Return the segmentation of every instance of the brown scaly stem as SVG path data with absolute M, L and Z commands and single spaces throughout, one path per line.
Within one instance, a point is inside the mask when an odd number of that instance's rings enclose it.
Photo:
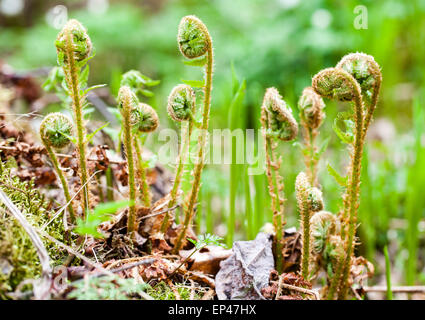
M 361 168 L 361 163 L 364 141 L 363 112 L 361 93 L 357 92 L 354 100 L 355 108 L 355 115 L 356 131 L 354 145 L 354 152 L 352 156 L 351 168 L 351 176 L 349 180 L 350 184 L 347 190 L 349 209 L 348 231 L 346 243 L 346 257 L 342 274 L 340 286 L 340 291 L 338 297 L 340 299 L 345 299 L 348 288 L 348 279 L 350 272 L 351 262 L 355 244 L 355 234 L 357 222 L 357 212 L 359 204 L 358 200 L 359 196 Z
M 303 130 L 305 148 L 304 155 L 304 160 L 306 167 L 306 173 L 312 186 L 317 186 L 317 167 L 318 159 L 316 159 L 317 149 L 315 142 L 317 136 L 319 132 L 319 128 L 322 124 L 325 117 L 323 110 L 325 106 L 323 100 L 320 95 L 317 94 L 312 87 L 308 87 L 303 90 L 303 92 L 298 102 L 298 104 L 300 111 L 300 119 Z
M 133 152 L 133 147 L 132 130 L 131 121 L 130 117 L 134 102 L 132 100 L 132 93 L 129 87 L 121 87 L 119 94 L 119 101 L 121 108 L 122 119 L 123 123 L 123 142 L 125 149 L 127 158 L 128 170 L 129 197 L 130 203 L 128 216 L 127 223 L 127 233 L 132 234 L 136 229 L 136 216 L 135 203 L 136 197 L 135 174 L 135 168 Z
M 183 124 L 184 129 L 182 133 L 182 139 L 183 141 L 181 145 L 180 152 L 178 158 L 178 166 L 176 171 L 175 176 L 173 187 L 170 193 L 170 200 L 167 208 L 172 208 L 176 204 L 177 200 L 177 196 L 183 172 L 186 156 L 190 142 L 191 133 L 193 128 L 193 122 L 189 120 L 187 124 Z M 165 214 L 164 219 L 161 226 L 161 233 L 165 233 L 169 226 L 169 219 L 170 215 L 168 210 Z
M 344 265 L 344 260 L 346 259 L 338 259 L 336 269 L 331 281 L 331 282 L 327 296 L 327 300 L 333 300 L 335 299 L 335 295 L 337 291 L 338 286 L 343 269 Z
M 276 267 L 277 271 L 281 273 L 283 268 L 283 250 L 284 200 L 284 190 L 283 179 L 278 172 L 280 166 L 281 158 L 277 159 L 275 152 L 277 145 L 275 141 L 276 138 L 280 140 L 287 141 L 293 140 L 296 136 L 298 132 L 298 125 L 292 115 L 292 113 L 275 88 L 268 88 L 264 96 L 263 104 L 261 110 L 261 122 L 263 135 L 265 143 L 266 155 L 266 171 L 269 187 L 269 192 L 272 199 L 273 221 L 274 228 L 276 233 L 275 238 L 275 245 Z
M 298 197 L 298 193 L 300 194 L 299 205 L 300 209 L 300 213 L 302 218 L 302 231 L 303 241 L 301 261 L 301 274 L 304 279 L 308 280 L 309 275 L 310 253 L 310 214 L 308 206 L 307 193 L 307 189 L 303 188 L 302 190 L 297 191 L 297 199 Z
M 364 140 L 364 126 L 363 103 L 360 85 L 352 75 L 340 68 L 329 68 L 322 71 L 313 78 L 313 86 L 316 92 L 323 96 L 344 101 L 352 101 L 354 105 L 354 115 L 355 131 L 353 149 L 351 156 L 351 160 L 348 185 L 344 197 L 344 203 L 347 205 L 344 210 L 345 219 L 341 222 L 348 225 L 347 233 L 345 236 L 345 249 L 346 255 L 339 285 L 339 290 L 338 299 L 345 299 L 348 288 L 348 281 L 355 243 L 355 237 L 357 218 L 357 213 L 359 202 L 360 175 L 361 173 L 361 162 Z
M 344 56 L 338 64 L 337 67 L 341 68 L 350 73 L 360 89 L 362 96 L 358 97 L 358 92 L 353 102 L 356 104 L 355 118 L 356 124 L 356 133 L 354 151 L 352 162 L 353 164 L 350 168 L 350 177 L 349 181 L 350 185 L 346 194 L 350 207 L 349 211 L 344 211 L 345 219 L 349 213 L 349 222 L 347 240 L 349 247 L 346 254 L 351 253 L 354 249 L 355 226 L 357 214 L 357 209 L 359 205 L 357 199 L 359 190 L 361 167 L 361 159 L 364 141 L 375 109 L 377 105 L 382 79 L 382 74 L 379 66 L 372 56 L 362 53 L 353 53 Z M 347 294 L 348 286 L 347 282 L 350 271 L 351 260 L 351 256 L 347 256 L 343 271 L 338 299 L 345 299 Z M 363 100 L 367 102 L 369 99 L 361 99 L 369 94 L 372 89 L 372 94 L 370 102 L 367 107 L 365 116 L 359 109 L 363 110 Z
M 79 173 L 81 181 L 81 185 L 85 185 L 81 192 L 82 192 L 81 196 L 83 203 L 83 210 L 86 214 L 90 207 L 90 192 L 87 184 L 88 178 L 86 156 L 86 140 L 85 142 L 86 131 L 84 126 L 83 109 L 85 98 L 81 93 L 81 89 L 79 83 L 79 71 L 80 67 L 76 64 L 88 57 L 91 49 L 91 44 L 89 39 L 85 32 L 84 28 L 75 20 L 70 20 L 65 26 L 59 37 L 63 36 L 64 43 L 62 48 L 58 47 L 58 51 L 63 50 L 64 57 L 63 68 L 67 85 L 69 89 L 72 100 L 72 106 L 77 132 L 77 150 L 79 161 Z M 87 38 L 83 39 L 87 42 L 85 45 L 85 52 L 75 52 L 80 48 L 76 48 L 74 42 L 74 32 L 79 32 Z M 76 61 L 76 56 L 82 60 Z
M 151 205 L 151 195 L 149 191 L 149 188 L 146 177 L 146 170 L 145 170 L 143 162 L 141 149 L 139 141 L 136 135 L 133 139 L 134 143 L 134 148 L 136 153 L 137 165 L 137 169 L 139 181 L 140 194 L 142 195 L 142 200 L 145 207 L 150 207 Z
M 308 177 L 303 171 L 297 175 L 295 187 L 298 207 L 301 217 L 301 222 L 303 242 L 301 261 L 301 274 L 305 280 L 310 281 L 310 272 L 309 268 L 311 264 L 311 249 L 312 245 L 311 240 L 311 219 L 314 213 L 322 210 L 324 206 L 321 191 L 315 187 L 312 187 L 308 180 Z
M 310 181 L 309 181 L 312 186 L 315 186 L 317 183 L 317 161 L 318 160 L 314 159 L 314 156 L 310 156 L 309 158 L 305 160 L 307 170 L 307 174 L 309 178 Z M 309 128 L 306 128 L 306 142 L 307 140 L 306 146 L 309 150 L 310 155 L 314 155 L 317 151 L 317 147 L 315 145 L 315 140 L 318 134 L 317 130 Z
M 178 252 L 181 247 L 189 226 L 194 216 L 194 208 L 198 198 L 201 179 L 201 175 L 204 165 L 204 160 L 210 109 L 213 72 L 213 52 L 212 41 L 206 26 L 197 18 L 193 16 L 188 16 L 183 18 L 179 28 L 179 40 L 180 50 L 185 57 L 191 59 L 206 55 L 205 76 L 206 80 L 204 88 L 204 104 L 202 116 L 202 122 L 200 135 L 198 141 L 199 150 L 196 164 L 193 173 L 194 178 L 192 184 L 192 188 L 189 195 L 183 225 L 174 248 L 174 253 Z M 193 42 L 196 46 L 192 47 Z
M 61 182 L 63 189 L 65 197 L 66 203 L 70 203 L 68 207 L 69 212 L 72 224 L 73 223 L 75 223 L 75 211 L 74 211 L 71 199 L 72 199 L 69 191 L 68 184 L 64 176 L 54 152 L 53 151 L 49 146 L 45 145 L 47 151 L 54 167 L 57 174 Z
M 208 126 L 210 105 L 212 84 L 212 71 L 213 61 L 212 56 L 213 52 L 211 47 L 208 51 L 208 60 L 206 68 L 206 84 L 204 92 L 205 96 L 204 101 L 204 107 L 202 125 L 199 140 L 198 139 L 199 150 L 197 158 L 198 162 L 195 166 L 193 174 L 194 175 L 194 179 L 192 183 L 192 187 L 189 198 L 187 209 L 185 210 L 185 214 L 182 231 L 181 231 L 176 243 L 175 252 L 179 251 L 181 246 L 189 225 L 193 218 L 194 213 L 194 209 L 198 196 L 201 178 L 201 174 L 204 166 L 204 156 Z
M 276 159 L 275 152 L 276 144 L 271 137 L 268 137 L 265 128 L 268 128 L 268 122 L 265 108 L 262 108 L 262 115 L 261 119 L 263 128 L 263 133 L 266 151 L 266 171 L 269 187 L 269 192 L 272 200 L 273 220 L 273 225 L 275 226 L 276 238 L 276 270 L 280 273 L 282 272 L 283 264 L 283 232 L 284 218 L 283 209 L 284 199 L 281 198 L 279 191 L 283 190 L 283 182 L 280 186 L 278 180 L 284 180 L 277 176 L 279 167 L 276 163 Z

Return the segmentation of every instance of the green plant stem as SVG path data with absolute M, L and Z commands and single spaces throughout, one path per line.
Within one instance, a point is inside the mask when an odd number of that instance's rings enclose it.
M 127 222 L 127 233 L 129 234 L 133 233 L 136 229 L 135 210 L 136 190 L 135 181 L 135 169 L 133 151 L 132 147 L 133 143 L 130 121 L 130 104 L 129 97 L 126 97 L 123 106 L 123 134 L 124 138 L 123 141 L 126 153 L 127 158 L 128 170 L 129 198 L 130 202 L 128 217 Z
M 349 180 L 349 185 L 347 189 L 347 203 L 349 208 L 347 211 L 348 215 L 348 233 L 346 236 L 346 257 L 342 274 L 338 299 L 345 299 L 347 294 L 348 286 L 348 280 L 350 272 L 351 262 L 355 244 L 355 236 L 357 220 L 357 212 L 359 203 L 358 201 L 360 184 L 361 162 L 363 147 L 363 131 L 363 104 L 360 92 L 356 92 L 354 100 L 355 114 L 355 119 L 356 131 L 354 145 L 354 150 L 350 167 L 351 176 Z M 355 83 L 352 88 L 356 88 Z M 356 82 L 352 78 L 351 81 Z M 344 224 L 347 221 L 343 221 Z
M 61 182 L 63 189 L 65 197 L 66 202 L 69 203 L 68 208 L 70 214 L 71 222 L 75 224 L 75 213 L 74 211 L 70 194 L 67 181 L 66 180 L 61 169 L 57 158 L 51 147 L 46 142 L 45 144 L 43 140 L 43 143 L 50 158 L 57 174 Z
M 174 271 L 167 277 L 168 279 L 172 278 L 172 277 L 187 261 L 197 252 L 203 249 L 206 245 L 204 245 L 199 248 L 195 248 L 189 256 L 184 259 L 178 267 L 176 267 Z
M 204 165 L 204 157 L 209 118 L 212 85 L 213 65 L 213 52 L 212 45 L 210 45 L 207 54 L 207 61 L 205 73 L 206 77 L 206 82 L 204 90 L 204 104 L 201 130 L 198 142 L 199 147 L 198 158 L 198 162 L 195 166 L 193 175 L 194 177 L 188 203 L 187 210 L 185 210 L 185 214 L 183 226 L 174 248 L 174 252 L 178 252 L 180 250 L 184 237 L 186 236 L 187 230 L 194 214 L 194 207 L 196 203 L 198 195 L 201 179 L 201 175 Z
M 308 126 L 306 129 L 308 141 L 309 155 L 306 161 L 307 166 L 308 170 L 308 178 L 309 176 L 311 186 L 316 186 L 317 174 L 317 161 L 315 158 L 316 149 L 315 144 L 315 140 L 317 136 L 317 129 L 312 129 Z
M 373 114 L 378 102 L 379 94 L 381 85 L 381 81 L 382 80 L 378 79 L 374 88 L 370 106 L 369 107 L 368 109 L 364 120 L 363 139 L 365 139 Z
M 282 272 L 283 264 L 283 242 L 283 205 L 281 208 L 281 203 L 282 201 L 279 194 L 279 185 L 276 159 L 273 144 L 274 143 L 271 137 L 267 136 L 267 132 L 265 135 L 266 159 L 266 172 L 268 180 L 269 187 L 269 191 L 272 199 L 273 217 L 273 224 L 275 229 L 276 235 L 276 270 L 280 273 Z M 268 127 L 267 123 L 263 124 L 264 128 Z M 267 118 L 266 116 L 261 118 Z
M 111 167 L 109 166 L 106 171 L 105 176 L 106 174 L 106 182 L 107 186 L 106 195 L 108 202 L 110 202 L 114 201 L 113 190 L 113 173 Z
M 386 276 L 387 292 L 387 300 L 393 300 L 393 298 L 391 286 L 391 268 L 389 256 L 388 251 L 388 247 L 386 246 L 384 247 L 385 263 Z
M 341 275 L 343 267 L 344 267 L 344 259 L 338 259 L 338 262 L 337 260 L 335 271 L 333 275 L 329 289 L 327 296 L 327 300 L 333 300 L 335 299 L 335 295 L 337 290 Z
M 250 185 L 250 177 L 248 174 L 248 165 L 245 165 L 244 182 L 245 203 L 246 221 L 247 222 L 246 227 L 247 232 L 246 233 L 249 240 L 253 239 L 255 237 L 255 233 L 253 219 L 253 214 L 252 203 Z
M 96 177 L 96 181 L 98 189 L 99 199 L 101 203 L 105 202 L 105 200 L 103 190 L 101 183 L 101 172 L 100 172 L 94 177 Z
M 88 178 L 86 158 L 85 128 L 83 122 L 83 108 L 84 96 L 80 96 L 80 91 L 78 75 L 78 68 L 75 61 L 73 51 L 72 34 L 67 30 L 66 39 L 66 53 L 68 64 L 68 71 L 64 66 L 64 72 L 66 76 L 66 80 L 71 93 L 73 104 L 74 119 L 76 123 L 77 131 L 77 149 L 79 160 L 81 185 L 85 186 L 81 190 L 82 193 L 83 205 L 83 211 L 88 213 L 90 206 L 89 188 L 87 184 Z
M 136 135 L 133 138 L 135 153 L 136 151 L 137 168 L 139 181 L 140 193 L 142 195 L 142 199 L 143 203 L 146 207 L 150 207 L 151 205 L 151 196 L 149 191 L 149 187 L 147 182 L 146 173 L 144 166 L 140 144 L 138 139 Z
M 310 253 L 310 212 L 309 208 L 308 199 L 307 200 L 308 194 L 306 189 L 302 195 L 302 207 L 300 208 L 301 212 L 302 221 L 303 241 L 302 251 L 301 272 L 302 276 L 305 280 L 309 281 L 309 275 Z
M 182 141 L 178 158 L 178 164 L 172 189 L 170 193 L 170 200 L 168 205 L 168 209 L 174 206 L 177 201 L 177 196 L 180 185 L 185 163 L 186 157 L 190 143 L 190 138 L 192 133 L 193 125 L 193 121 L 187 121 L 187 123 L 183 124 Z M 169 213 L 168 210 L 165 214 L 161 227 L 161 232 L 165 233 L 169 226 Z

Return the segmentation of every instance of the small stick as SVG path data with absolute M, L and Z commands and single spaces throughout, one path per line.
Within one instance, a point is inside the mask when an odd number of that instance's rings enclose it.
M 280 283 L 280 279 L 278 283 L 279 284 L 279 288 L 281 287 L 286 289 L 295 291 L 300 292 L 306 294 L 312 295 L 315 299 L 316 300 L 320 300 L 319 294 L 314 290 L 311 290 L 296 286 L 283 283 L 280 284 Z M 271 281 L 272 283 L 276 283 L 278 281 Z
M 425 293 L 425 286 L 392 286 L 391 291 L 394 293 Z M 364 292 L 379 292 L 386 293 L 387 291 L 387 287 L 385 286 L 365 286 L 361 288 Z

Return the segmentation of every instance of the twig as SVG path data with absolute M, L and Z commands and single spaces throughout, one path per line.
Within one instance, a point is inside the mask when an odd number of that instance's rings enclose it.
M 51 279 L 52 275 L 52 270 L 50 264 L 50 259 L 46 249 L 43 244 L 40 238 L 33 227 L 29 224 L 25 217 L 17 207 L 13 203 L 10 199 L 4 192 L 0 187 L 0 199 L 9 210 L 14 217 L 21 225 L 27 233 L 32 243 L 36 249 L 40 262 L 42 270 L 42 281 L 37 289 L 34 293 L 38 299 L 48 299 L 50 296 Z
M 215 294 L 215 290 L 211 288 L 203 295 L 204 296 L 200 299 L 203 300 L 212 300 L 212 298 L 213 298 Z
M 175 296 L 175 300 L 181 300 L 181 297 L 178 291 L 170 279 L 167 279 L 166 281 L 170 288 L 173 292 Z
M 56 153 L 56 156 L 62 158 L 76 158 L 71 155 Z M 127 162 L 125 161 L 115 161 L 109 160 L 109 163 L 112 164 L 123 164 Z M 88 158 L 87 161 L 100 161 L 102 160 L 92 158 Z
M 160 215 L 173 210 L 177 208 L 178 207 L 180 206 L 178 205 L 176 205 L 172 207 L 159 212 L 147 215 L 140 218 L 138 219 L 141 220 L 146 219 L 152 217 Z
M 392 286 L 391 291 L 394 293 L 425 293 L 425 286 Z M 365 286 L 361 288 L 364 292 L 381 292 L 383 293 L 387 292 L 387 287 L 385 286 Z
M 280 284 L 279 287 L 279 288 L 281 287 L 286 289 L 295 291 L 300 292 L 306 294 L 312 295 L 315 299 L 316 300 L 320 300 L 319 294 L 315 290 L 311 290 L 296 286 L 283 283 L 280 283 L 280 279 L 279 282 L 275 281 L 271 281 L 272 283 L 276 283 Z
M 190 288 L 191 292 L 190 291 L 190 296 L 189 300 L 194 300 L 195 292 L 195 284 L 193 280 L 191 279 L 189 279 L 189 280 L 191 284 Z
M 90 176 L 86 183 L 79 188 L 78 190 L 73 196 L 68 203 L 67 203 L 46 223 L 42 226 L 42 229 L 44 229 L 55 219 L 63 212 L 74 199 L 80 192 L 91 180 L 97 173 L 101 172 L 101 170 L 98 170 Z
M 283 274 L 279 276 L 278 288 L 275 299 L 276 300 L 280 297 L 282 289 L 282 285 L 284 274 Z
M 152 258 L 148 259 L 142 260 L 133 264 L 129 265 L 125 265 L 125 266 L 110 270 L 111 272 L 116 273 L 130 269 L 131 269 L 138 266 L 147 264 L 151 264 L 157 260 L 156 258 Z
M 41 235 L 46 238 L 50 241 L 66 250 L 70 253 L 74 254 L 74 255 L 82 260 L 102 273 L 110 276 L 114 275 L 112 272 L 102 267 L 83 255 L 77 252 L 77 251 L 61 242 L 56 239 L 48 234 L 48 233 L 41 229 L 36 229 L 37 232 Z

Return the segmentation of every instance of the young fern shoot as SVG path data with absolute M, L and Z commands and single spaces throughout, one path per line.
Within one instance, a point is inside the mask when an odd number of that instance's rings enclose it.
M 86 151 L 86 130 L 84 124 L 83 113 L 83 109 L 85 105 L 85 94 L 80 85 L 80 74 L 82 69 L 86 67 L 87 62 L 90 57 L 92 49 L 92 44 L 86 30 L 77 20 L 72 19 L 67 22 L 58 36 L 56 42 L 58 64 L 62 67 L 65 77 L 66 89 L 72 100 L 72 109 L 76 126 L 77 140 L 77 150 L 79 162 L 79 173 L 82 187 L 82 197 L 83 211 L 87 213 L 90 208 L 90 193 L 88 183 L 88 175 Z
M 174 121 L 182 123 L 182 140 L 176 168 L 174 183 L 170 195 L 170 199 L 168 204 L 168 208 L 172 208 L 176 204 L 181 180 L 183 172 L 185 161 L 189 146 L 194 121 L 195 103 L 195 94 L 192 88 L 187 85 L 181 84 L 175 87 L 174 87 L 169 96 L 167 110 L 169 115 Z M 165 233 L 169 226 L 169 213 L 168 210 L 165 214 L 161 227 L 161 232 Z
M 312 187 L 308 180 L 307 176 L 303 171 L 297 175 L 295 186 L 297 201 L 301 217 L 301 222 L 303 242 L 301 262 L 301 273 L 304 279 L 308 281 L 310 280 L 310 274 L 309 267 L 312 263 L 311 255 L 311 234 L 310 221 L 314 213 L 324 209 L 323 200 L 321 191 L 315 187 Z
M 205 67 L 205 77 L 202 86 L 204 93 L 204 97 L 202 115 L 202 121 L 200 127 L 200 132 L 198 140 L 198 148 L 197 162 L 194 166 L 192 187 L 185 207 L 185 214 L 182 228 L 179 234 L 174 248 L 174 252 L 178 252 L 181 247 L 189 226 L 194 216 L 194 211 L 198 196 L 201 180 L 201 176 L 204 165 L 205 150 L 207 142 L 207 134 L 209 119 L 212 86 L 213 70 L 213 49 L 212 40 L 207 28 L 201 20 L 194 16 L 187 16 L 182 18 L 179 27 L 177 40 L 182 55 L 188 59 L 193 60 L 189 64 Z
M 140 140 L 138 137 L 139 134 L 152 132 L 156 130 L 159 124 L 159 120 L 158 116 L 156 112 L 150 105 L 143 103 L 139 103 L 136 108 L 132 109 L 131 114 L 131 125 L 133 126 L 133 130 L 132 130 L 134 147 L 136 154 L 137 176 L 138 177 L 140 194 L 142 198 L 142 201 L 145 207 L 151 207 L 151 196 L 147 182 L 145 166 L 142 157 L 142 150 L 140 144 Z
M 51 160 L 55 170 L 61 182 L 65 197 L 66 202 L 69 203 L 68 209 L 70 214 L 71 222 L 75 223 L 75 214 L 67 181 L 60 167 L 59 162 L 54 152 L 54 149 L 61 149 L 69 145 L 71 141 L 68 137 L 72 136 L 74 129 L 72 122 L 68 117 L 60 113 L 50 113 L 43 120 L 40 127 L 40 136 L 42 141 Z
M 281 159 L 276 157 L 275 150 L 277 146 L 276 139 L 284 141 L 289 141 L 294 140 L 298 132 L 298 125 L 292 114 L 291 110 L 282 99 L 278 91 L 274 88 L 269 88 L 266 91 L 261 109 L 261 118 L 262 130 L 265 143 L 266 153 L 266 171 L 269 187 L 269 192 L 272 199 L 273 223 L 276 234 L 275 242 L 276 268 L 278 272 L 282 272 L 283 264 L 283 246 L 284 204 L 285 199 L 283 191 L 284 187 L 283 180 L 278 171 L 280 167 Z
M 122 123 L 123 141 L 127 157 L 129 194 L 130 205 L 127 223 L 127 232 L 130 234 L 137 230 L 135 215 L 136 207 L 136 185 L 135 162 L 133 152 L 135 148 L 139 163 L 139 174 L 141 178 L 141 192 L 145 195 L 149 193 L 145 175 L 144 174 L 144 168 L 140 166 L 141 153 L 137 138 L 137 134 L 141 132 L 153 132 L 158 126 L 159 122 L 158 117 L 154 109 L 147 104 L 139 103 L 138 99 L 133 91 L 128 86 L 124 86 L 119 89 L 118 98 L 119 108 L 123 119 Z
M 139 136 L 141 134 L 153 131 L 157 128 L 159 121 L 157 114 L 149 105 L 141 103 L 138 108 L 132 111 L 133 122 L 136 127 L 134 131 L 133 141 L 136 154 L 135 162 L 137 167 L 137 178 L 139 182 L 140 196 L 145 207 L 151 207 L 151 195 L 149 191 L 149 187 L 147 183 L 145 165 L 142 156 L 142 148 Z M 161 82 L 158 80 L 154 80 L 136 70 L 130 70 L 123 74 L 120 84 L 120 87 L 129 87 L 138 99 L 140 96 L 151 97 L 155 94 L 146 88 L 149 88 L 157 85 Z
M 138 99 L 128 86 L 124 86 L 120 88 L 118 95 L 118 103 L 119 109 L 122 115 L 122 124 L 123 142 L 127 158 L 128 174 L 129 196 L 130 203 L 127 221 L 127 233 L 130 234 L 136 230 L 136 213 L 135 204 L 136 196 L 135 173 L 135 166 L 133 152 L 133 148 L 132 123 L 131 118 L 132 112 L 138 105 Z
M 363 100 L 366 105 L 366 114 L 364 120 L 364 126 L 363 133 L 365 137 L 373 116 L 373 114 L 378 102 L 380 90 L 382 82 L 382 74 L 379 66 L 372 56 L 362 53 L 350 53 L 342 58 L 337 65 L 338 68 L 342 68 L 353 76 L 359 84 L 363 96 Z
M 306 168 L 306 173 L 309 179 L 311 185 L 316 186 L 318 185 L 317 178 L 317 165 L 320 155 L 318 152 L 315 141 L 319 132 L 319 128 L 323 122 L 325 115 L 323 111 L 325 105 L 322 98 L 314 91 L 312 87 L 306 87 L 303 91 L 298 103 L 300 111 L 300 121 L 303 128 L 303 132 L 305 149 L 303 150 Z
M 319 94 L 324 97 L 341 101 L 351 101 L 354 108 L 353 116 L 354 128 L 354 139 L 348 142 L 351 148 L 351 160 L 345 195 L 344 196 L 344 208 L 341 220 L 342 226 L 348 226 L 342 228 L 341 235 L 345 243 L 346 256 L 342 267 L 338 267 L 336 271 L 342 271 L 341 275 L 335 274 L 333 281 L 340 276 L 339 290 L 338 297 L 341 299 L 345 299 L 347 293 L 350 268 L 355 245 L 355 236 L 357 221 L 357 212 L 359 204 L 359 193 L 360 185 L 361 163 L 365 134 L 371 118 L 377 101 L 377 96 L 371 100 L 365 116 L 363 98 L 361 85 L 366 89 L 372 88 L 379 90 L 380 80 L 370 80 L 363 82 L 358 82 L 353 75 L 358 77 L 362 74 L 361 79 L 365 78 L 363 73 L 357 73 L 357 69 L 352 67 L 358 63 L 353 63 L 351 59 L 345 58 L 343 63 L 339 63 L 345 68 L 330 68 L 323 70 L 313 77 L 312 81 L 314 90 Z M 343 69 L 349 69 L 352 74 Z
M 362 144 L 361 147 L 362 150 L 366 135 L 369 127 L 376 107 L 378 102 L 380 89 L 382 81 L 382 74 L 379 66 L 372 56 L 362 53 L 352 53 L 343 57 L 337 65 L 337 68 L 341 68 L 350 74 L 356 81 L 361 91 L 363 107 L 363 127 L 361 132 L 357 130 L 361 130 L 357 126 L 358 124 L 355 117 L 356 126 L 356 141 L 358 134 Z M 352 218 L 353 213 L 357 217 L 357 209 L 360 203 L 349 201 L 350 209 L 343 210 L 343 220 L 346 220 L 348 214 L 350 223 L 348 228 L 347 243 L 352 249 L 349 251 L 354 251 L 355 241 L 353 240 L 355 236 L 355 225 L 351 225 L 351 220 L 355 224 L 356 218 Z M 351 264 L 351 259 L 347 256 L 344 265 L 340 286 L 340 291 L 338 295 L 338 299 L 345 299 L 348 288 L 348 280 Z M 350 199 L 350 193 L 356 192 L 358 198 L 359 189 L 359 185 L 356 190 L 350 189 L 350 185 L 343 199 Z M 361 163 L 359 164 L 358 179 L 360 183 Z M 347 232 L 343 229 L 343 235 Z M 359 161 L 361 162 L 361 152 Z

